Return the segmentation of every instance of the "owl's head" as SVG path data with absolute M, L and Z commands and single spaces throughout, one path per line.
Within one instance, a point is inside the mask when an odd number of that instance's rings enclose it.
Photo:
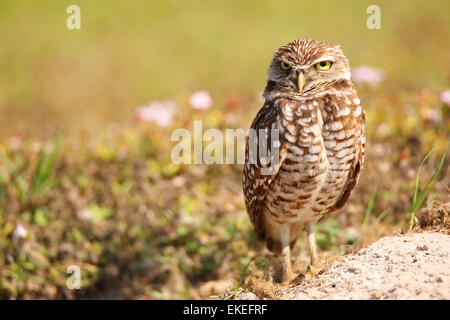
M 344 55 L 340 47 L 326 42 L 316 40 L 304 39 L 300 39 L 292 42 L 279 48 L 275 53 L 268 72 L 268 84 L 265 91 L 264 96 L 267 97 L 274 94 L 278 96 L 285 96 L 302 99 L 317 95 L 320 92 L 326 92 L 334 87 L 341 85 L 350 83 L 351 75 L 348 59 Z

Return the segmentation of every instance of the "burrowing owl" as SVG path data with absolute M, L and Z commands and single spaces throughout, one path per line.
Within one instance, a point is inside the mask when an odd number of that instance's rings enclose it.
M 243 187 L 247 210 L 258 239 L 265 242 L 269 250 L 282 255 L 284 281 L 293 277 L 290 252 L 302 230 L 306 230 L 311 256 L 311 266 L 317 263 L 317 252 L 313 227 L 315 223 L 328 214 L 344 205 L 357 182 L 364 159 L 365 137 L 364 131 L 365 115 L 351 79 L 350 64 L 339 46 L 321 41 L 300 39 L 281 47 L 275 53 L 268 72 L 268 81 L 263 96 L 266 101 L 252 122 L 249 138 L 246 145 L 246 162 L 243 173 Z

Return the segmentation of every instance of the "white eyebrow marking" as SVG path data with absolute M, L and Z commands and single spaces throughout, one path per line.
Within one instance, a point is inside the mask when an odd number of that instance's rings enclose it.
M 330 56 L 324 55 L 326 56 L 323 56 L 315 60 L 314 60 L 312 64 L 315 64 L 319 62 L 326 61 L 330 61 L 334 63 L 336 61 L 335 57 L 331 56 Z

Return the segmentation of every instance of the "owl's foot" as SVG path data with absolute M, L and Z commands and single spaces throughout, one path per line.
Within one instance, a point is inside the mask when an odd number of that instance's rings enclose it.
M 318 256 L 316 242 L 314 231 L 314 224 L 310 223 L 309 222 L 306 226 L 306 230 L 308 239 L 309 246 L 311 258 L 311 266 L 316 265 L 318 261 Z
M 293 273 L 292 269 L 292 266 L 290 256 L 290 250 L 289 246 L 288 246 L 283 249 L 282 264 L 282 277 L 281 279 L 282 283 L 288 282 L 297 276 Z
M 282 284 L 290 283 L 292 280 L 292 279 L 296 278 L 296 274 L 295 274 L 291 271 L 285 272 L 285 270 L 283 270 L 282 280 Z
M 316 268 L 312 265 L 310 265 L 312 264 L 308 265 L 307 270 L 306 272 L 313 276 L 317 276 L 319 273 Z
M 289 284 L 292 285 L 298 285 L 302 283 L 302 282 L 305 278 L 305 277 L 304 273 L 302 273 L 298 274 L 293 280 L 291 280 Z
M 281 251 L 282 259 L 283 270 L 282 277 L 282 281 L 283 283 L 287 282 L 295 277 L 295 275 L 292 271 L 291 254 L 291 250 L 289 240 L 289 226 L 282 231 L 280 240 L 281 244 L 282 252 Z
M 297 285 L 301 284 L 306 277 L 307 274 L 314 277 L 318 276 L 321 273 L 312 265 L 308 265 L 306 272 L 298 274 L 295 278 L 288 283 L 291 285 Z

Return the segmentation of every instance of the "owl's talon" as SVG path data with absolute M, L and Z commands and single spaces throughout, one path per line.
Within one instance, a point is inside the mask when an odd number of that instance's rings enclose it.
M 307 270 L 308 273 L 313 276 L 317 276 L 319 273 L 315 267 L 311 265 L 308 265 Z
M 302 273 L 298 274 L 293 280 L 291 280 L 289 284 L 292 285 L 298 285 L 305 279 L 305 275 Z

